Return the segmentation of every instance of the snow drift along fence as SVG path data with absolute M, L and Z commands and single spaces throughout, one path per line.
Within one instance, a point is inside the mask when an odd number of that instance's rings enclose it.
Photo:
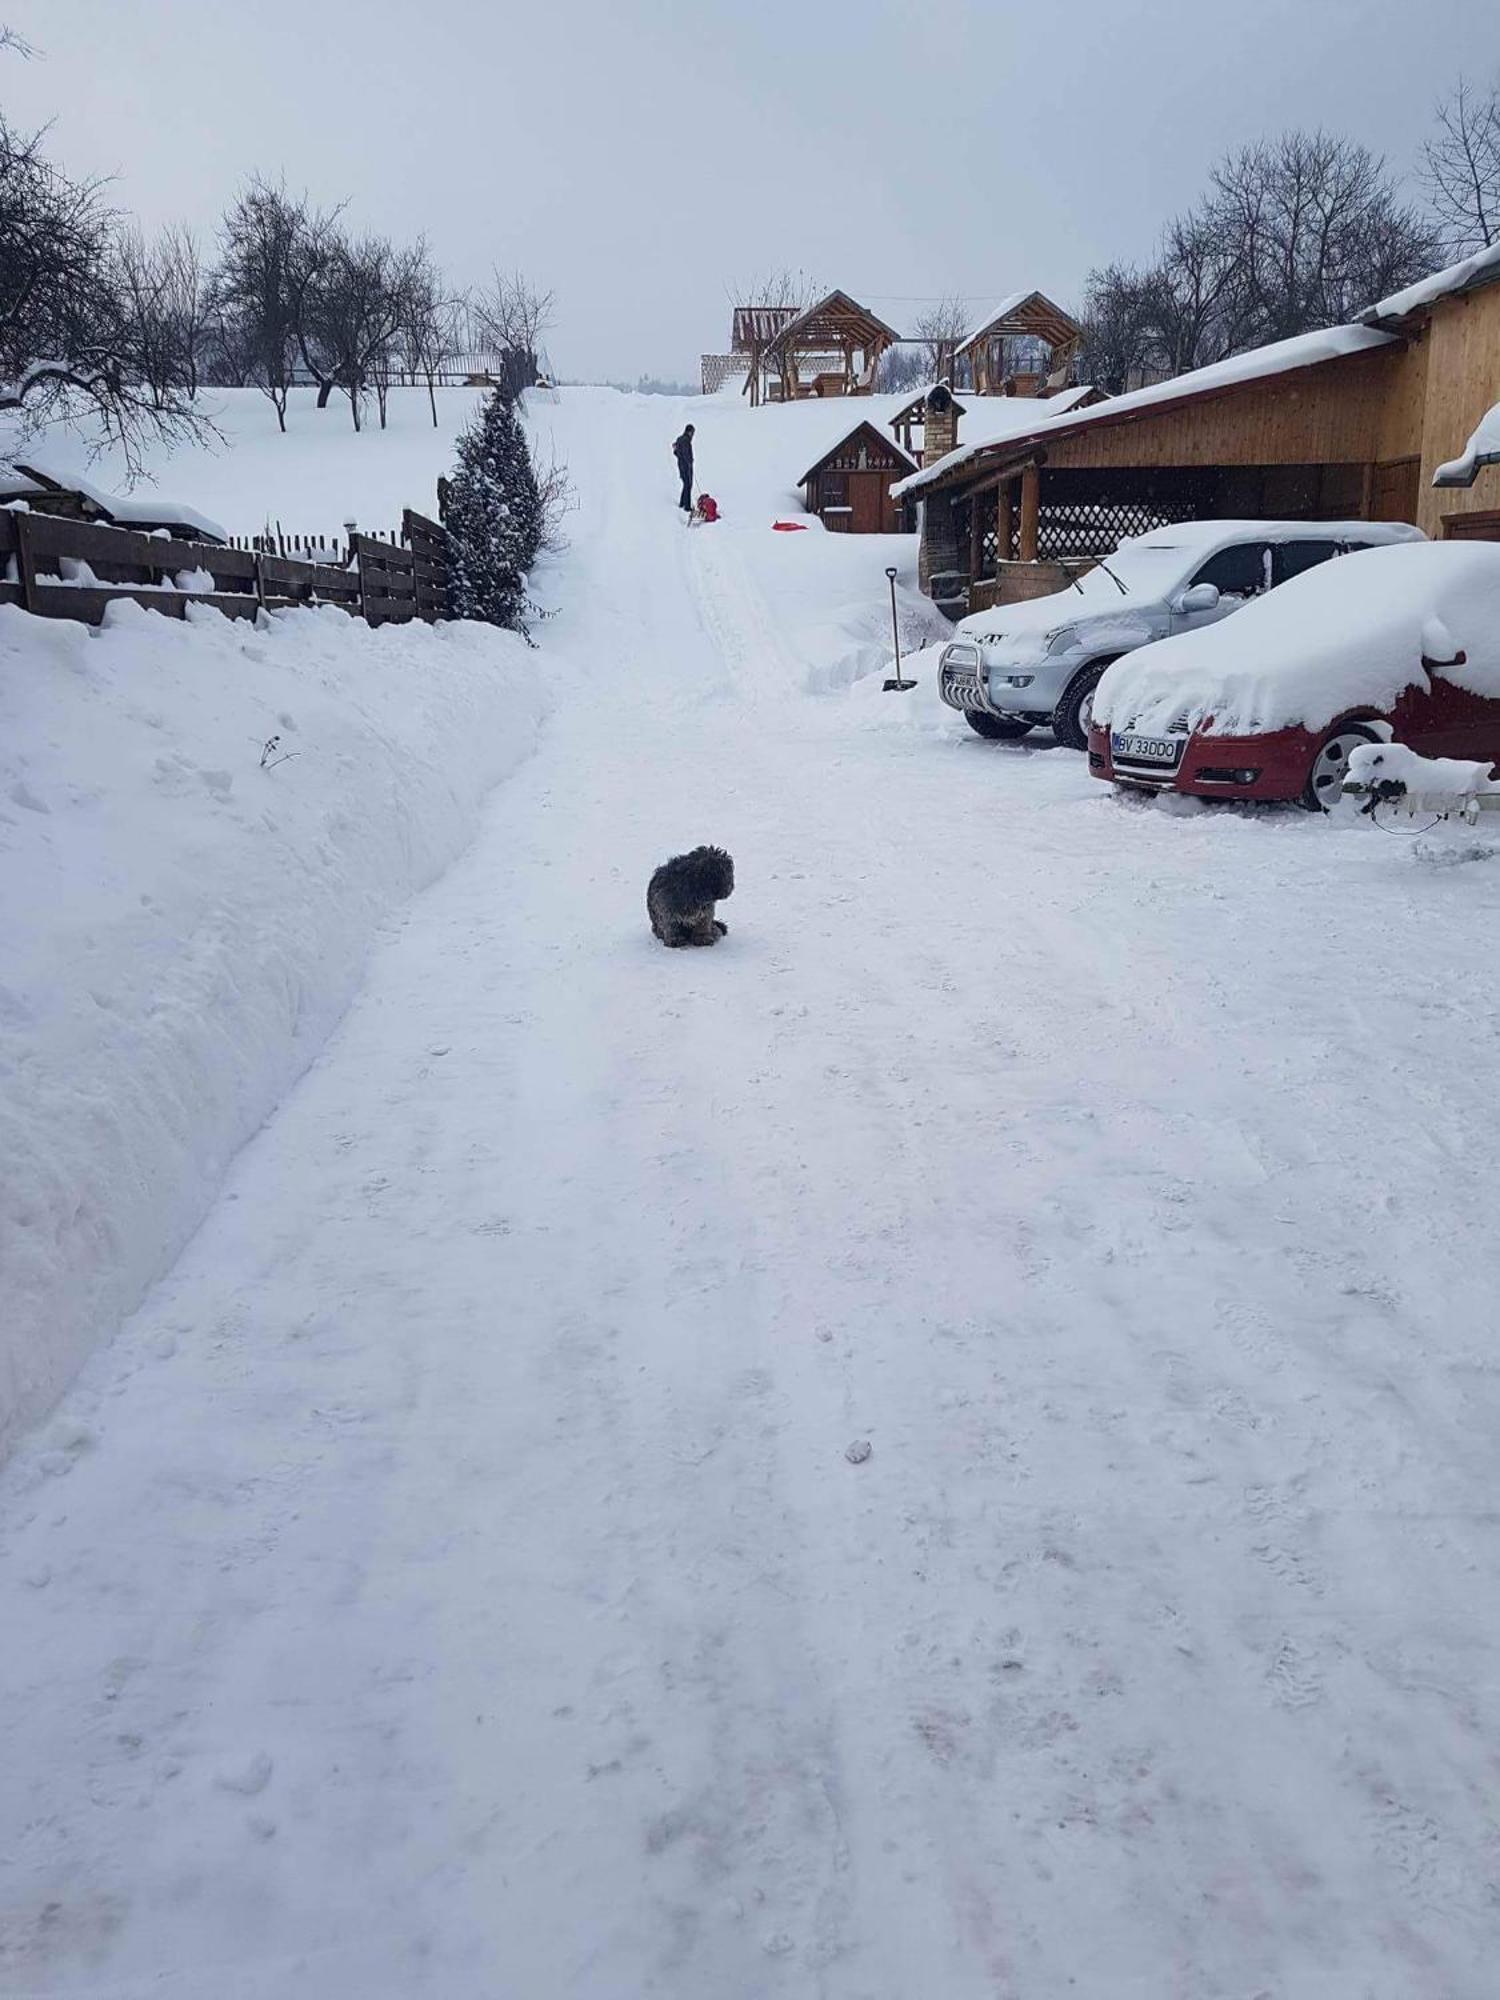
M 0 509 L 0 600 L 36 614 L 99 625 L 109 604 L 131 600 L 151 610 L 181 618 L 190 603 L 206 604 L 230 616 L 251 617 L 260 611 L 331 603 L 373 625 L 421 618 L 431 623 L 446 616 L 447 570 L 444 532 L 438 524 L 408 510 L 403 518 L 403 545 L 355 534 L 346 563 L 337 565 L 183 540 L 53 516 Z

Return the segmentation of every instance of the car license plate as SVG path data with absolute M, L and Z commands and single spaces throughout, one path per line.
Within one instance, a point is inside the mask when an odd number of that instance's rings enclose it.
M 1118 759 L 1135 764 L 1174 766 L 1180 757 L 1181 742 L 1168 737 L 1149 736 L 1129 732 L 1113 734 L 1111 738 L 1112 755 Z

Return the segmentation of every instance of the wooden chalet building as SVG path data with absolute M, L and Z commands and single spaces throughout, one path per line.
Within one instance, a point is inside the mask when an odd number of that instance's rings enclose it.
M 1500 466 L 1477 466 L 1471 487 L 1434 487 L 1435 471 L 1464 451 L 1465 441 L 1500 392 L 1500 245 L 1371 307 L 1353 324 L 1299 336 L 1083 409 L 1035 406 L 1035 420 L 1007 437 L 961 445 L 941 458 L 929 447 L 924 467 L 897 485 L 895 498 L 921 502 L 920 578 L 947 608 L 973 608 L 1060 588 L 1070 567 L 1106 555 L 1124 538 L 1178 521 L 1205 518 L 1375 519 L 1413 522 L 1433 537 L 1482 534 L 1500 539 Z

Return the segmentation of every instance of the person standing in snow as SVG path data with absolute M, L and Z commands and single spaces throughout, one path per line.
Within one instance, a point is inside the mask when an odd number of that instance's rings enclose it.
M 694 475 L 693 444 L 694 426 L 689 422 L 682 433 L 674 442 L 673 449 L 682 482 L 680 505 L 683 511 L 691 515 L 693 507 L 692 494 Z

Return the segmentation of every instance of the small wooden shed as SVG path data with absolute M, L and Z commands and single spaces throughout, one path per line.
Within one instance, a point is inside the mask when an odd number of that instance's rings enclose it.
M 818 515 L 829 532 L 894 534 L 904 531 L 907 511 L 890 496 L 891 484 L 918 469 L 914 459 L 868 418 L 859 422 L 812 464 L 799 480 L 808 512 Z

